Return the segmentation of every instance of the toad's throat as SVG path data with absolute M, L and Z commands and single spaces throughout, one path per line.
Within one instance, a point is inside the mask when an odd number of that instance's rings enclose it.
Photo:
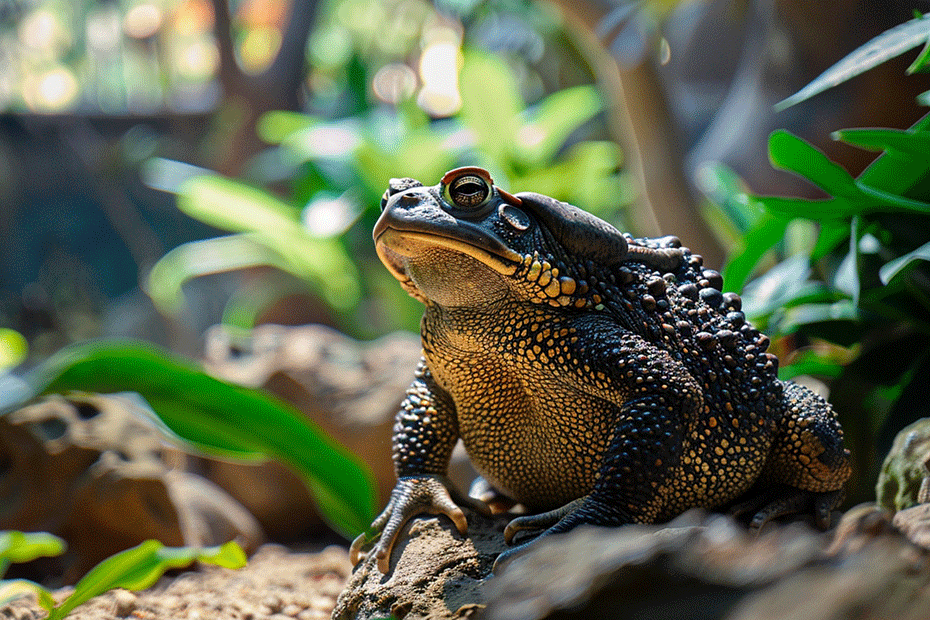
M 403 281 L 409 279 L 406 264 L 410 259 L 415 259 L 432 250 L 440 248 L 466 255 L 478 261 L 504 276 L 512 276 L 524 259 L 521 255 L 488 238 L 487 247 L 480 247 L 462 239 L 434 233 L 401 229 L 389 226 L 378 232 L 376 239 L 376 250 L 381 261 L 397 279 Z

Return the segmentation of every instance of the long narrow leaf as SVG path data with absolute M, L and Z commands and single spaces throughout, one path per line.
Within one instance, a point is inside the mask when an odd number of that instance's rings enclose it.
M 37 394 L 58 393 L 74 390 L 93 391 L 106 393 L 132 391 L 144 397 L 166 426 L 180 437 L 205 451 L 233 458 L 255 459 L 260 455 L 280 460 L 299 473 L 313 492 L 323 517 L 338 531 L 350 537 L 364 530 L 374 517 L 375 499 L 372 478 L 365 465 L 290 405 L 260 391 L 230 384 L 207 375 L 188 362 L 154 346 L 137 342 L 93 342 L 65 348 L 28 378 Z
M 60 555 L 65 552 L 66 544 L 63 539 L 46 532 L 38 532 L 26 533 L 18 531 L 2 531 L 0 535 L 0 562 L 19 563 L 28 562 L 41 557 L 47 557 Z
M 909 265 L 913 262 L 919 260 L 926 261 L 930 261 L 930 241 L 918 248 L 883 265 L 879 271 L 879 276 L 883 284 L 887 285 L 893 280 L 895 276 L 901 272 Z
M 776 104 L 775 109 L 779 111 L 783 110 L 850 79 L 882 63 L 926 42 L 930 37 L 930 17 L 925 15 L 921 18 L 912 20 L 884 32 L 857 49 L 815 79 L 797 93 Z
M 11 602 L 24 596 L 31 594 L 35 594 L 39 605 L 49 612 L 53 609 L 55 602 L 49 590 L 34 582 L 23 579 L 16 579 L 12 580 L 4 580 L 0 581 L 0 608 L 2 608 Z
M 930 132 L 892 129 L 846 129 L 832 133 L 833 138 L 849 144 L 870 150 L 883 151 L 893 150 L 906 154 L 918 160 L 916 163 L 926 162 L 930 163 Z
M 104 560 L 96 566 L 75 585 L 74 592 L 50 613 L 48 620 L 60 620 L 66 616 L 77 606 L 100 594 L 115 588 L 141 590 L 150 587 L 169 569 L 184 567 L 195 561 L 217 564 L 229 568 L 240 568 L 246 564 L 245 554 L 235 542 L 229 542 L 221 546 L 202 549 L 189 547 L 177 548 L 167 548 L 157 540 L 148 540 L 135 547 L 126 550 Z
M 835 197 L 852 198 L 858 197 L 860 192 L 855 183 L 855 179 L 843 168 L 831 160 L 821 151 L 804 140 L 784 130 L 776 130 L 769 137 L 769 151 L 772 164 L 779 168 L 797 173 Z

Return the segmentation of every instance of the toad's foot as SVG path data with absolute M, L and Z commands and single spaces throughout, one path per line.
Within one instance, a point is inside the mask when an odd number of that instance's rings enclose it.
M 375 554 L 379 570 L 386 574 L 389 570 L 390 555 L 397 537 L 404 525 L 412 518 L 421 514 L 445 515 L 451 519 L 459 532 L 464 535 L 467 531 L 467 521 L 459 505 L 467 505 L 484 514 L 489 514 L 488 508 L 479 502 L 459 495 L 444 476 L 434 475 L 401 477 L 393 491 L 387 507 L 374 521 L 369 529 L 354 540 L 350 548 L 350 559 L 353 565 L 371 553 Z M 377 541 L 371 550 L 363 554 L 362 548 Z
M 755 513 L 748 525 L 751 530 L 758 531 L 768 522 L 783 516 L 799 514 L 810 514 L 818 528 L 825 530 L 830 527 L 832 510 L 842 502 L 844 495 L 843 491 L 815 492 L 782 485 L 769 488 L 734 505 L 728 511 L 731 516 L 738 517 Z
M 629 516 L 620 512 L 614 507 L 589 495 L 575 500 L 557 509 L 540 514 L 517 517 L 506 526 L 504 534 L 507 544 L 511 544 L 518 533 L 524 531 L 542 531 L 538 536 L 529 541 L 507 550 L 499 555 L 494 564 L 493 572 L 497 573 L 506 564 L 540 539 L 549 535 L 567 532 L 582 524 L 611 526 L 632 522 Z

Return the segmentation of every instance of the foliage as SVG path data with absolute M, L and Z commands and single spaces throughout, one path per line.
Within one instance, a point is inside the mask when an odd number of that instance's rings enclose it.
M 456 165 L 482 165 L 490 170 L 498 183 L 513 191 L 532 189 L 582 206 L 601 215 L 613 214 L 630 199 L 629 184 L 617 173 L 622 156 L 613 142 L 578 139 L 587 123 L 603 109 L 595 87 L 579 86 L 560 90 L 527 107 L 512 67 L 488 53 L 466 48 L 458 86 L 463 102 L 455 117 L 435 121 L 409 99 L 392 111 L 372 106 L 354 117 L 328 121 L 318 116 L 281 111 L 267 114 L 259 121 L 258 133 L 273 146 L 251 169 L 252 182 L 218 177 L 206 171 L 175 185 L 158 180 L 171 176 L 172 163 L 160 159 L 149 166 L 151 183 L 177 192 L 179 207 L 191 216 L 237 235 L 186 244 L 168 254 L 151 270 L 147 290 L 162 311 L 170 315 L 180 307 L 182 282 L 205 273 L 259 265 L 271 265 L 303 279 L 344 321 L 343 328 L 356 334 L 365 322 L 353 314 L 363 299 L 391 290 L 389 303 L 375 299 L 379 306 L 415 308 L 400 300 L 397 286 L 366 285 L 360 274 L 385 276 L 375 265 L 369 233 L 380 198 L 391 177 L 408 176 L 432 183 Z M 283 179 L 290 184 L 290 195 L 284 200 L 255 185 L 272 185 Z M 420 312 L 414 309 L 399 322 L 413 328 Z
M 915 13 L 914 19 L 889 30 L 874 38 L 834 65 L 797 93 L 776 105 L 777 110 L 785 109 L 852 78 L 882 63 L 923 44 L 924 48 L 908 69 L 908 74 L 930 69 L 930 13 L 925 14 Z
M 785 380 L 805 373 L 831 380 L 830 398 L 839 411 L 859 473 L 855 497 L 865 497 L 875 477 L 878 455 L 889 447 L 896 432 L 917 418 L 930 416 L 930 405 L 922 395 L 930 381 L 930 263 L 930 135 L 930 114 L 908 129 L 850 129 L 834 132 L 833 138 L 862 149 L 881 152 L 874 162 L 856 178 L 809 143 L 785 131 L 775 131 L 768 142 L 772 166 L 804 177 L 828 196 L 814 200 L 773 196 L 747 195 L 728 171 L 719 167 L 705 170 L 713 197 L 738 235 L 738 249 L 724 271 L 727 289 L 742 290 L 746 314 L 795 351 L 779 373 Z M 905 34 L 920 28 L 924 38 L 908 38 L 910 49 L 928 37 L 930 20 L 925 15 L 902 28 L 889 31 L 835 66 L 787 102 L 794 103 L 857 73 L 891 56 Z M 749 283 L 750 276 L 780 251 L 783 259 L 763 275 Z M 925 65 L 926 50 L 912 67 Z
M 68 346 L 26 377 L 33 393 L 29 396 L 78 390 L 106 393 L 128 391 L 136 392 L 146 399 L 164 430 L 202 451 L 223 457 L 254 461 L 273 458 L 287 464 L 302 477 L 317 503 L 322 515 L 335 530 L 350 538 L 365 529 L 375 514 L 374 484 L 370 473 L 361 461 L 329 437 L 316 425 L 290 405 L 258 390 L 230 384 L 205 374 L 190 363 L 152 345 L 135 342 L 100 342 Z
M 35 593 L 41 606 L 49 612 L 48 620 L 59 620 L 65 617 L 77 606 L 102 593 L 117 588 L 140 590 L 150 587 L 168 570 L 183 567 L 197 561 L 232 569 L 244 567 L 247 561 L 244 552 L 238 544 L 231 541 L 219 546 L 203 548 L 185 547 L 168 548 L 157 540 L 147 540 L 139 545 L 109 557 L 96 566 L 76 584 L 73 593 L 56 606 L 50 591 L 38 584 L 23 579 L 0 581 L 0 606 L 28 593 Z M 9 531 L 0 533 L 0 559 L 4 564 L 0 577 L 10 562 L 27 562 L 40 557 L 60 555 L 65 549 L 65 541 L 46 533 L 27 533 Z

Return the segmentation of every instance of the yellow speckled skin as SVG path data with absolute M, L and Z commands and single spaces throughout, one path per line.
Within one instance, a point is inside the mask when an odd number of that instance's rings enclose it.
M 756 512 L 754 525 L 789 512 L 813 511 L 821 523 L 838 502 L 850 470 L 840 427 L 830 406 L 807 389 L 777 380 L 777 358 L 765 352 L 769 340 L 746 322 L 738 295 L 720 293 L 721 278 L 674 238 L 634 240 L 583 211 L 537 194 L 510 195 L 493 187 L 487 172 L 472 168 L 448 173 L 439 186 L 427 188 L 410 179 L 392 180 L 375 234 L 380 258 L 403 286 L 426 306 L 421 329 L 424 357 L 395 424 L 394 455 L 399 482 L 389 505 L 372 527 L 384 531 L 375 548 L 383 569 L 402 523 L 419 512 L 447 513 L 463 529 L 463 520 L 441 484 L 453 446 L 460 438 L 478 470 L 492 486 L 541 515 L 516 519 L 507 532 L 543 528 L 548 535 L 585 523 L 610 525 L 634 522 L 661 522 L 693 507 L 714 508 L 741 502 L 740 510 Z M 356 557 L 367 539 L 352 545 Z

